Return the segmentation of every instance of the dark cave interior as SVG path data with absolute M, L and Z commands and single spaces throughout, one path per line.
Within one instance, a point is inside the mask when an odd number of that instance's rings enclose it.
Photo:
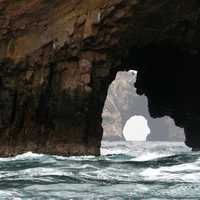
M 148 99 L 148 105 L 151 116 L 155 118 L 162 117 L 167 115 L 174 119 L 177 126 L 184 128 L 186 139 L 186 145 L 190 147 L 194 150 L 198 150 L 200 147 L 200 116 L 199 118 L 200 108 L 199 104 L 200 100 L 199 86 L 200 84 L 199 74 L 200 56 L 199 50 L 187 50 L 170 47 L 165 47 L 150 46 L 143 48 L 131 48 L 128 54 L 127 59 L 129 66 L 134 66 L 134 69 L 138 71 L 137 80 L 135 84 L 138 94 L 145 94 Z

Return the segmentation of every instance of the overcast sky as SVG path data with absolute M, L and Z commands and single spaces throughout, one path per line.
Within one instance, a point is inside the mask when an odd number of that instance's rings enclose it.
M 123 133 L 126 140 L 131 141 L 145 141 L 149 133 L 150 135 L 150 128 L 148 126 L 147 120 L 142 116 L 133 116 L 127 121 L 125 126 L 124 127 Z

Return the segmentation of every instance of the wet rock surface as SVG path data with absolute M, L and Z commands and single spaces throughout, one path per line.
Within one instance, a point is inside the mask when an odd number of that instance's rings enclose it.
M 165 103 L 174 112 L 164 112 L 160 109 L 161 97 L 152 102 L 152 96 L 162 96 L 159 90 L 155 89 L 155 94 L 150 92 L 152 88 L 156 88 L 154 82 L 159 86 L 159 81 L 148 72 L 151 67 L 137 58 L 143 57 L 157 69 L 158 64 L 147 59 L 149 54 L 155 60 L 158 56 L 146 53 L 142 50 L 149 52 L 148 45 L 152 46 L 157 49 L 167 49 L 166 53 L 176 46 L 179 52 L 186 51 L 186 54 L 197 53 L 200 45 L 199 16 L 199 1 L 195 0 L 172 1 L 154 0 L 149 1 L 97 0 L 73 0 L 65 1 L 57 0 L 53 1 L 39 0 L 20 1 L 0 0 L 0 7 L 0 146 L 0 156 L 10 156 L 29 151 L 65 155 L 76 155 L 91 154 L 98 155 L 102 136 L 101 115 L 108 88 L 118 70 L 126 70 L 139 67 L 137 88 L 139 93 L 144 93 L 148 97 L 151 114 L 155 117 L 166 114 L 172 116 L 178 125 L 184 127 L 186 131 L 187 144 L 192 147 L 199 147 L 199 111 L 196 107 L 199 101 L 199 95 L 197 91 L 198 79 L 192 78 L 193 82 L 187 87 L 182 87 L 186 74 L 181 72 L 189 68 L 184 63 L 170 63 L 175 71 L 176 77 L 182 77 L 179 84 L 173 87 L 176 82 L 170 81 L 172 87 L 160 84 L 162 91 L 175 91 L 171 88 L 174 88 L 181 92 L 180 88 L 192 89 L 193 98 L 187 101 L 179 98 L 166 99 Z M 199 74 L 194 61 L 192 65 L 195 69 L 191 75 Z M 167 67 L 159 64 L 159 69 Z M 158 70 L 158 75 L 164 71 Z M 178 101 L 178 105 L 173 103 Z M 153 110 L 151 105 L 155 105 Z

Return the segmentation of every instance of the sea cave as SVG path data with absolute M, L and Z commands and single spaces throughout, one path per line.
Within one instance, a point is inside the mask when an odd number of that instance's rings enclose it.
M 200 150 L 200 109 L 199 104 L 200 100 L 199 83 L 200 45 L 199 24 L 200 20 L 199 1 L 195 0 L 171 1 L 152 0 L 148 1 L 98 0 L 93 3 L 89 0 L 83 1 L 45 1 L 41 0 L 35 1 L 20 1 L 12 2 L 2 0 L 0 4 L 0 89 L 0 156 L 11 156 L 29 151 L 40 153 L 63 155 L 99 155 L 102 136 L 102 112 L 109 85 L 115 78 L 118 71 L 138 70 L 136 85 L 138 95 L 145 95 L 148 99 L 148 106 L 151 116 L 155 118 L 166 116 L 173 118 L 177 126 L 184 128 L 186 144 L 194 150 Z

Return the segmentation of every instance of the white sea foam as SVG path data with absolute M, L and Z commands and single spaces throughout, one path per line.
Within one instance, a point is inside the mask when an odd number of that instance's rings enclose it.
M 1 179 L 6 178 L 7 180 L 12 179 L 13 179 L 14 176 L 17 181 L 17 179 L 19 180 L 23 179 L 24 180 L 32 180 L 34 176 L 34 178 L 52 176 L 73 176 L 73 173 L 71 172 L 65 171 L 61 169 L 50 168 L 36 167 L 38 168 L 33 168 L 27 169 L 16 171 L 11 171 L 13 172 L 8 171 L 0 172 L 0 177 Z
M 111 149 L 101 148 L 101 155 L 105 156 L 106 155 L 111 155 L 124 154 L 128 154 L 128 153 L 127 149 L 114 149 L 116 148 Z
M 17 200 L 21 200 L 21 198 L 17 196 L 20 196 L 20 194 L 14 191 L 10 192 L 12 191 L 4 191 L 0 190 L 0 198 L 3 199 L 8 199 Z
M 0 161 L 4 161 L 5 162 L 9 161 L 22 160 L 36 159 L 41 158 L 46 156 L 50 156 L 51 155 L 40 154 L 29 152 L 25 152 L 27 153 L 17 155 L 17 156 L 12 157 L 0 158 Z M 96 157 L 94 156 L 58 156 L 54 155 L 53 157 L 52 155 L 52 158 L 56 158 L 58 160 L 81 160 L 92 159 Z
M 44 154 L 39 154 L 30 152 L 26 152 L 28 153 L 20 154 L 14 157 L 0 158 L 0 161 L 4 161 L 5 162 L 9 161 L 22 160 L 31 159 L 35 159 L 45 156 Z
M 29 152 L 22 154 L 16 156 L 15 158 L 16 160 L 31 159 L 39 158 L 44 156 L 44 154 L 40 154 Z
M 164 154 L 154 153 L 148 152 L 146 153 L 145 153 L 133 159 L 130 160 L 135 161 L 147 161 L 156 159 L 161 158 L 167 157 L 173 155 L 171 154 Z
M 47 175 L 53 176 L 51 175 L 58 176 L 72 176 L 73 174 L 72 172 L 68 172 L 62 171 L 60 168 L 59 170 L 54 168 L 49 168 L 37 167 L 39 168 L 29 169 L 19 171 L 19 174 L 22 175 L 35 176 L 33 177 L 38 176 L 49 176 Z
M 92 170 L 97 169 L 98 169 L 100 168 L 93 166 L 95 165 L 86 164 L 82 164 L 78 165 L 76 164 L 72 164 L 74 165 L 69 165 L 70 168 L 77 169 L 82 169 L 80 170 L 87 169 L 94 169 Z
M 77 161 L 86 160 L 93 159 L 96 157 L 94 156 L 68 156 L 70 157 L 64 156 L 54 156 L 56 155 L 52 156 L 58 160 L 72 160 Z
M 200 167 L 193 163 L 187 163 L 189 164 L 184 164 L 176 165 L 169 167 L 152 168 L 148 168 L 146 169 L 142 172 L 139 174 L 149 180 L 160 180 L 164 181 L 171 180 L 190 182 L 199 182 L 200 180 Z

